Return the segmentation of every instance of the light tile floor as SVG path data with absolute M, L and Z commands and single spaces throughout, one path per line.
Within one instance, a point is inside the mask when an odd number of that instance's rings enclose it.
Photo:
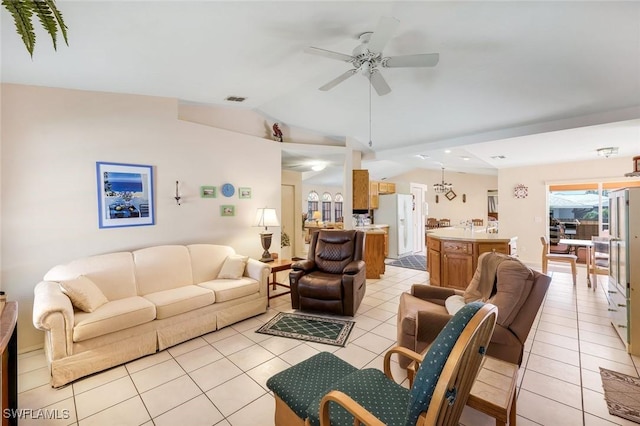
M 337 347 L 257 334 L 255 330 L 279 311 L 291 311 L 290 298 L 286 296 L 271 300 L 271 308 L 264 314 L 149 356 L 83 379 L 60 389 L 52 389 L 48 384 L 48 373 L 42 350 L 19 355 L 19 408 L 37 410 L 32 417 L 48 413 L 57 419 L 28 418 L 20 420 L 20 424 L 55 425 L 273 425 L 274 401 L 265 384 L 270 376 L 321 351 L 329 351 L 358 367 L 382 368 L 383 353 L 396 342 L 396 316 L 399 294 L 409 289 L 412 283 L 426 283 L 427 273 L 388 266 L 387 271 L 381 280 L 368 280 L 366 296 L 355 318 L 356 325 L 345 348 Z M 601 276 L 598 291 L 586 288 L 584 268 L 579 271 L 579 286 L 573 287 L 569 274 L 560 270 L 553 272 L 553 281 L 529 337 L 519 379 L 517 420 L 519 425 L 629 425 L 633 424 L 608 414 L 599 375 L 599 366 L 637 376 L 640 359 L 628 355 L 607 318 L 607 303 L 602 289 L 606 278 Z M 492 418 L 466 407 L 460 423 L 467 426 L 495 425 Z M 395 363 L 395 376 L 406 382 L 406 374 Z

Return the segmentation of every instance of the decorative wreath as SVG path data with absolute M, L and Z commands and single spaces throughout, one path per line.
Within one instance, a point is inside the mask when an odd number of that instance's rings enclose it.
M 519 184 L 515 186 L 514 190 L 514 194 L 516 198 L 526 198 L 528 195 L 528 189 L 525 185 Z

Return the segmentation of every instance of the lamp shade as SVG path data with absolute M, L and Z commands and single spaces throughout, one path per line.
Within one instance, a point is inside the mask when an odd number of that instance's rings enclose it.
M 279 222 L 276 213 L 276 209 L 272 208 L 259 208 L 257 210 L 256 217 L 254 222 L 254 226 L 266 227 L 270 226 L 275 227 L 279 226 Z
M 320 211 L 314 211 L 312 215 L 313 220 L 315 220 L 317 221 L 321 219 L 321 215 Z

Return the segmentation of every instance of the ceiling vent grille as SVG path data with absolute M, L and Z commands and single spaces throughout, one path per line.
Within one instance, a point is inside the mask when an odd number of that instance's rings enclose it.
M 225 98 L 226 101 L 237 102 L 242 102 L 246 100 L 246 97 L 234 96 L 227 96 L 229 97 Z

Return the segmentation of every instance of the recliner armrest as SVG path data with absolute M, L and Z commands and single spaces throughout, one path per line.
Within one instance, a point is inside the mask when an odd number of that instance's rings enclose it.
M 343 270 L 343 274 L 352 275 L 354 275 L 361 271 L 365 266 L 365 262 L 361 260 L 357 260 L 359 261 L 352 261 L 348 264 L 347 264 Z
M 413 284 L 411 290 L 411 294 L 416 297 L 420 299 L 430 301 L 435 303 L 444 304 L 444 301 L 449 297 L 453 295 L 461 295 L 465 294 L 461 291 L 449 288 L 440 287 L 427 285 Z
M 309 259 L 305 259 L 305 260 L 298 261 L 292 264 L 292 269 L 297 271 L 301 270 L 307 273 L 316 269 L 316 266 L 314 261 Z
M 432 343 L 451 318 L 452 316 L 448 314 L 429 311 L 418 311 L 416 317 L 416 322 L 415 339 L 418 341 L 430 344 Z

